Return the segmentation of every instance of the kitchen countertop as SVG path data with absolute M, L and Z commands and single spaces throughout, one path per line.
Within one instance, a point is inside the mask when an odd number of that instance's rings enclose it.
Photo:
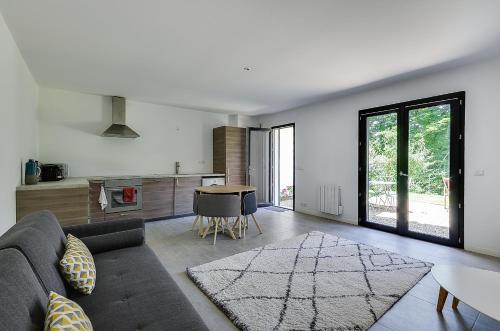
M 157 174 L 135 175 L 131 175 L 109 176 L 93 176 L 86 178 L 90 181 L 101 181 L 108 178 L 113 177 L 119 178 L 138 177 L 145 179 L 153 178 L 174 178 L 197 177 L 225 177 L 225 174 L 209 173 L 194 173 L 190 174 Z
M 83 177 L 70 177 L 60 181 L 44 182 L 40 182 L 34 185 L 23 185 L 17 186 L 16 190 L 19 191 L 44 190 L 47 189 L 77 188 L 82 188 L 89 187 L 89 183 L 87 178 Z
M 46 182 L 40 182 L 35 185 L 23 185 L 17 186 L 16 190 L 19 191 L 42 190 L 49 189 L 76 188 L 89 187 L 89 181 L 101 181 L 112 176 L 91 176 L 89 177 L 69 177 L 65 179 L 60 181 Z M 113 176 L 114 177 L 138 177 L 146 179 L 149 178 L 174 178 L 197 177 L 225 177 L 225 174 L 203 173 L 196 173 L 192 174 L 150 174 L 146 175 L 126 176 Z

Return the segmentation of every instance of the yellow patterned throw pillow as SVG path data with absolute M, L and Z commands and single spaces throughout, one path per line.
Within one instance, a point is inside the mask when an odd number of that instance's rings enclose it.
M 66 250 L 64 255 L 60 262 L 60 270 L 64 277 L 72 287 L 84 294 L 91 294 L 95 286 L 96 278 L 96 271 L 93 257 L 88 249 L 82 241 L 70 234 L 68 234 L 67 239 Z
M 76 303 L 56 293 L 51 291 L 49 295 L 49 300 L 47 308 L 47 312 L 45 320 L 44 331 L 92 331 L 93 329 L 90 320 L 81 307 Z

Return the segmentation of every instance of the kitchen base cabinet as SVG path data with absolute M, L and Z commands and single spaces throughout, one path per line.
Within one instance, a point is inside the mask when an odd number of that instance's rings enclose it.
M 175 179 L 174 211 L 174 215 L 177 216 L 189 214 L 193 214 L 193 197 L 195 188 L 201 186 L 202 181 L 201 177 L 179 177 Z
M 136 210 L 134 211 L 127 211 L 121 212 L 109 213 L 105 215 L 105 220 L 108 221 L 125 220 L 129 219 L 144 218 L 142 210 Z
M 18 221 L 27 214 L 42 210 L 49 210 L 54 213 L 62 226 L 81 224 L 88 223 L 89 187 L 83 187 L 81 188 L 70 188 L 42 189 L 19 191 L 16 192 L 16 221 Z
M 143 182 L 143 218 L 147 220 L 154 219 L 158 219 L 170 217 L 174 215 L 174 178 L 162 178 L 154 179 L 144 178 L 142 184 Z

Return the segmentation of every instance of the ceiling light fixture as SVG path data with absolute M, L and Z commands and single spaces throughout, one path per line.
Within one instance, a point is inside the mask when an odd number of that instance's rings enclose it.
M 242 68 L 244 69 L 242 70 L 246 71 L 250 71 L 251 70 L 250 67 L 246 66 Z

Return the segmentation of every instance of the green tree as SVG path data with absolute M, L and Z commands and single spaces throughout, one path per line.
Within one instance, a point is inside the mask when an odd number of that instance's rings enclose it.
M 442 178 L 448 177 L 449 167 L 450 109 L 448 105 L 442 105 L 411 110 L 409 114 L 409 158 L 410 192 L 430 194 L 442 194 L 443 185 Z M 397 176 L 397 114 L 390 113 L 377 116 L 369 117 L 367 122 L 368 128 L 369 150 L 369 181 L 387 181 L 396 182 Z

